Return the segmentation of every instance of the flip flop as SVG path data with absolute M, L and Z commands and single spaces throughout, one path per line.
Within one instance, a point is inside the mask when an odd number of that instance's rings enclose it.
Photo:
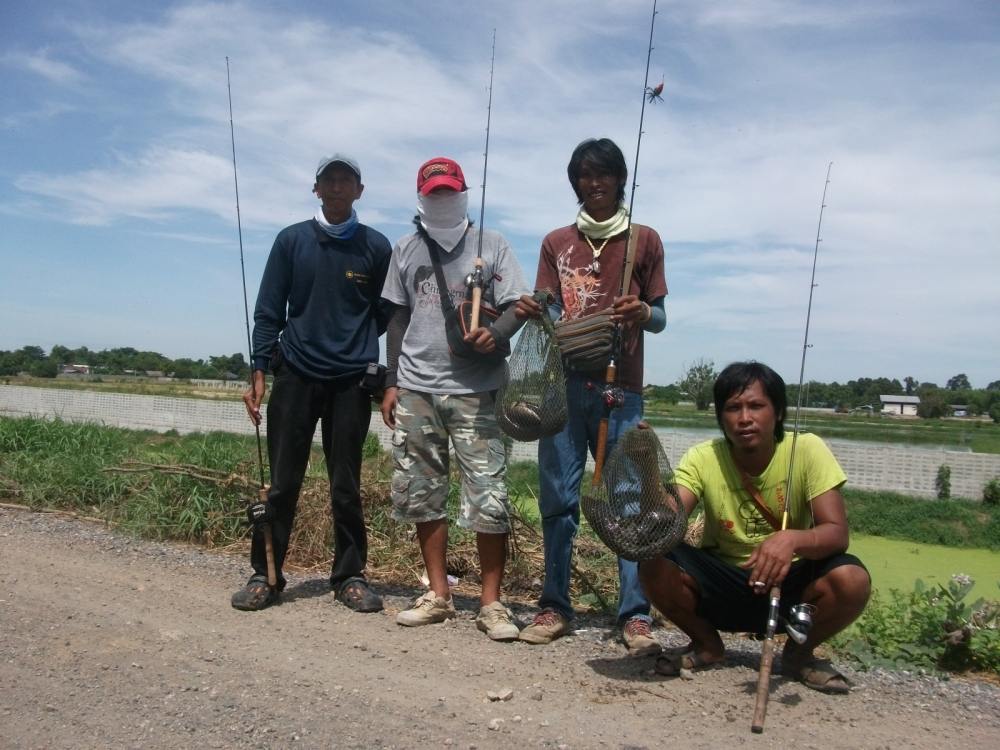
M 708 660 L 692 650 L 684 653 L 665 655 L 658 657 L 654 665 L 655 673 L 666 676 L 679 676 L 682 669 L 690 671 L 702 671 L 720 667 L 724 659 Z
M 783 669 L 783 674 L 799 681 L 810 688 L 828 694 L 846 694 L 850 692 L 850 681 L 834 667 L 828 659 L 811 659 L 796 667 L 790 665 L 789 669 Z

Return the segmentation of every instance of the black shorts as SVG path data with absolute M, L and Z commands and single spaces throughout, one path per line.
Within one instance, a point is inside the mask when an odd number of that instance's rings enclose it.
M 664 557 L 673 562 L 697 582 L 700 594 L 696 613 L 707 620 L 718 630 L 732 632 L 745 632 L 763 634 L 766 627 L 769 605 L 768 592 L 755 595 L 749 584 L 750 570 L 737 567 L 722 561 L 710 553 L 686 544 L 682 544 Z M 850 554 L 842 553 L 820 560 L 799 559 L 794 562 L 781 587 L 780 615 L 786 617 L 790 606 L 801 603 L 804 590 L 814 581 L 841 565 L 855 565 L 867 570 L 858 558 Z

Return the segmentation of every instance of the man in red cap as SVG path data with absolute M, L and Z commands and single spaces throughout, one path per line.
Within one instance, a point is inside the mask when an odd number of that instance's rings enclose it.
M 419 626 L 455 617 L 446 571 L 449 475 L 449 437 L 454 448 L 462 477 L 461 504 L 457 525 L 476 532 L 481 569 L 482 591 L 476 626 L 494 640 L 516 640 L 519 632 L 510 612 L 499 600 L 511 514 L 505 481 L 506 457 L 502 436 L 494 414 L 494 395 L 504 377 L 504 359 L 489 355 L 515 333 L 519 326 L 512 305 L 527 288 L 511 247 L 499 233 L 472 226 L 467 215 L 468 191 L 460 165 L 441 156 L 423 164 L 418 171 L 416 231 L 396 242 L 382 297 L 391 304 L 387 334 L 387 386 L 381 410 L 386 425 L 394 430 L 392 497 L 394 519 L 414 523 L 431 588 L 396 618 L 400 625 Z M 473 352 L 453 354 L 445 330 L 444 294 L 457 306 L 468 295 L 467 277 L 474 270 L 480 246 L 483 269 L 482 303 L 503 312 L 492 324 L 471 330 L 465 338 Z

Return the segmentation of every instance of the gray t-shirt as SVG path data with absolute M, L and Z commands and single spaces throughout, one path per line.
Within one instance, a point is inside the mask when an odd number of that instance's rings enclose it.
M 383 298 L 395 304 L 409 307 L 411 315 L 402 343 L 397 372 L 397 385 L 413 390 L 437 394 L 466 394 L 493 390 L 500 387 L 504 372 L 503 364 L 474 357 L 465 358 L 452 355 L 448 346 L 436 277 L 426 242 L 415 233 L 403 237 L 395 245 L 382 293 Z M 520 267 L 510 246 L 500 234 L 487 229 L 483 233 L 483 275 L 486 282 L 482 302 L 494 308 L 513 301 L 529 292 Z M 474 270 L 478 239 L 478 228 L 470 227 L 463 240 L 450 252 L 439 252 L 443 274 L 453 301 L 456 306 L 466 297 L 465 277 Z

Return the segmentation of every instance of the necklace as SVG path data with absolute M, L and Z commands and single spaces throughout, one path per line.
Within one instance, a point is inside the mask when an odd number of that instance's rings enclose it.
M 603 250 L 611 238 L 605 238 L 598 248 L 596 247 L 589 237 L 584 233 L 584 237 L 587 243 L 590 247 L 593 253 L 593 258 L 592 263 L 588 266 L 586 270 L 592 273 L 596 276 L 600 274 L 600 266 L 599 259 Z

